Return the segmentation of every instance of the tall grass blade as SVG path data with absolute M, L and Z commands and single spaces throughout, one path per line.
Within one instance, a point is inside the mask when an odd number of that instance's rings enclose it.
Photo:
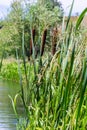
M 31 24 L 30 28 L 31 32 L 31 39 L 32 45 L 33 57 L 33 61 L 34 69 L 34 73 L 36 76 L 36 69 L 35 56 L 35 50 L 33 37 L 32 27 L 32 22 Z M 32 19 L 31 17 L 31 23 L 32 21 Z M 35 78 L 36 78 L 37 77 L 35 77 Z
M 80 15 L 76 23 L 76 26 L 75 31 L 77 31 L 84 17 L 87 12 L 87 8 L 86 7 Z
M 74 3 L 74 0 L 72 2 L 72 4 L 70 10 L 67 21 L 66 25 L 66 29 L 64 30 L 67 30 L 68 26 L 71 16 Z
M 16 54 L 18 65 L 18 72 L 20 80 L 21 93 L 21 96 L 23 103 L 24 106 L 25 108 L 27 114 L 28 112 L 25 100 L 24 91 L 22 80 L 22 75 L 20 67 L 20 62 L 19 61 L 17 49 L 16 50 Z
M 66 122 L 65 121 L 65 117 L 67 109 L 67 106 L 69 94 L 69 90 L 71 89 L 70 86 L 71 86 L 70 83 L 71 79 L 71 75 L 73 67 L 74 60 L 75 52 L 75 43 L 73 46 L 72 53 L 71 57 L 70 66 L 69 72 L 68 79 L 65 90 L 64 97 L 64 126 Z M 64 128 L 65 130 L 65 125 Z
M 82 85 L 80 91 L 80 99 L 77 111 L 76 124 L 76 128 L 77 130 L 79 116 L 80 115 L 80 111 L 82 106 L 83 101 L 85 92 L 87 85 L 87 68 L 86 61 L 87 59 L 85 59 L 84 64 L 84 68 L 83 72 L 84 72 L 84 77 L 81 77 L 85 79 L 82 79 L 81 83 L 82 81 Z M 85 70 L 86 71 L 84 71 L 84 70 Z
M 25 55 L 24 44 L 24 28 L 23 26 L 22 39 L 22 49 L 23 61 L 25 74 L 27 85 L 27 89 L 29 86 L 27 75 L 26 63 L 25 59 Z

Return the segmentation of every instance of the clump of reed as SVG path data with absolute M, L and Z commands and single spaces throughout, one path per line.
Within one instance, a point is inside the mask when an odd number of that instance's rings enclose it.
M 83 59 L 82 57 L 81 65 L 78 71 L 75 71 L 79 68 L 79 64 L 77 68 L 75 66 L 77 55 L 79 43 L 79 28 L 82 20 L 84 16 L 87 11 L 87 7 L 79 17 L 75 26 L 72 25 L 74 24 L 70 24 L 70 19 L 73 5 L 74 1 L 73 2 L 71 8 L 66 25 L 66 29 L 63 29 L 62 36 L 61 40 L 58 42 L 59 46 L 59 50 L 56 52 L 52 58 L 47 57 L 44 62 L 42 57 L 43 51 L 39 57 L 39 61 L 37 62 L 35 58 L 34 47 L 33 45 L 33 65 L 30 60 L 30 69 L 32 65 L 33 67 L 32 72 L 31 69 L 26 70 L 26 65 L 24 49 L 24 37 L 22 37 L 23 62 L 24 64 L 26 81 L 26 85 L 27 86 L 23 87 L 21 74 L 20 65 L 18 61 L 19 70 L 20 82 L 21 90 L 21 94 L 20 94 L 22 98 L 26 113 L 27 121 L 26 130 L 73 130 L 73 129 L 77 130 L 82 129 L 86 129 L 87 127 L 87 121 L 86 123 L 87 117 L 87 104 L 86 102 L 87 98 L 86 94 L 87 80 L 87 48 L 86 50 Z M 43 36 L 44 38 L 46 35 L 46 30 L 45 30 Z M 41 51 L 43 47 L 44 40 L 42 40 L 42 46 Z M 32 45 L 33 43 L 33 36 L 32 38 Z M 14 104 L 13 107 L 17 107 Z M 25 72 L 28 71 L 28 74 Z M 31 34 L 32 36 L 32 32 L 31 30 Z M 18 59 L 18 54 L 17 57 Z M 33 79 L 32 77 L 33 74 Z

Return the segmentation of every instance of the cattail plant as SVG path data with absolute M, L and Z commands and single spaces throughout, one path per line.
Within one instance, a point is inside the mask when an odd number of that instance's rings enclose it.
M 22 96 L 22 98 L 29 122 L 26 129 L 31 130 L 43 130 L 41 129 L 48 130 L 59 130 L 57 129 L 66 130 L 78 130 L 81 128 L 84 130 L 85 126 L 86 128 L 87 122 L 84 120 L 87 119 L 86 115 L 83 121 L 83 115 L 87 114 L 87 104 L 86 102 L 87 98 L 85 94 L 87 85 L 87 54 L 86 56 L 83 65 L 79 71 L 79 73 L 78 73 L 74 70 L 78 68 L 74 68 L 75 60 L 76 56 L 77 58 L 77 54 L 76 52 L 78 48 L 76 48 L 76 43 L 78 47 L 79 46 L 78 41 L 79 37 L 76 37 L 77 32 L 84 15 L 87 11 L 87 9 L 84 10 L 78 20 L 76 24 L 76 28 L 72 23 L 72 26 L 70 26 L 70 20 L 72 9 L 74 2 L 74 0 L 73 0 L 71 8 L 67 22 L 66 27 L 63 33 L 62 34 L 60 42 L 61 43 L 60 50 L 56 51 L 57 40 L 58 34 L 58 29 L 55 27 L 53 31 L 52 38 L 52 53 L 53 57 L 52 57 L 51 61 L 46 57 L 47 58 L 45 62 L 45 63 L 40 66 L 40 62 L 36 61 L 35 58 L 35 46 L 34 42 L 35 38 L 35 29 L 32 29 L 32 25 L 31 28 L 31 34 L 30 49 L 31 55 L 33 52 L 33 70 L 30 69 L 30 75 L 27 76 L 27 69 L 25 60 L 24 49 L 24 31 L 23 29 L 22 44 L 23 59 L 25 74 L 27 85 L 29 84 L 29 87 L 26 89 L 21 86 Z M 40 53 L 40 57 L 41 61 L 43 60 L 42 56 L 43 56 L 47 35 L 47 29 L 45 29 L 42 35 L 42 41 Z M 25 98 L 25 90 L 27 95 L 27 99 L 29 99 L 29 103 L 27 105 Z M 33 78 L 31 78 L 32 76 L 33 74 Z M 29 78 L 29 83 L 28 81 Z

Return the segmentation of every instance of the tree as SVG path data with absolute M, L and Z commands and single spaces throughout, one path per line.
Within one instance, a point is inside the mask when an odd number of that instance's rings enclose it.
M 50 43 L 50 31 L 52 28 L 53 27 L 57 25 L 55 24 L 60 24 L 63 13 L 63 11 L 61 5 L 58 1 L 56 5 L 56 2 L 52 0 L 38 0 L 37 3 L 29 5 L 28 3 L 23 6 L 23 4 L 24 0 L 23 1 L 19 0 L 14 0 L 12 4 L 11 5 L 10 12 L 5 20 L 5 25 L 3 31 L 1 31 L 1 33 L 8 32 L 9 29 L 9 37 L 10 40 L 3 41 L 3 43 L 5 43 L 7 47 L 7 50 L 8 54 L 12 54 L 11 53 L 15 55 L 15 49 L 17 48 L 19 50 L 19 54 L 21 55 L 22 47 L 21 49 L 22 37 L 23 27 L 24 29 L 24 39 L 26 48 L 28 48 L 27 50 L 30 50 L 31 46 L 31 33 L 34 28 L 35 32 L 34 44 L 39 44 L 41 47 L 42 42 L 42 38 L 45 30 L 47 29 L 48 32 L 47 33 L 48 36 L 46 37 L 47 41 L 45 42 Z M 8 39 L 7 34 L 7 36 L 3 34 L 3 39 Z M 26 51 L 26 49 L 24 50 Z
M 1 32 L 3 36 L 1 38 L 2 40 L 0 41 L 4 41 L 0 44 L 3 46 L 2 44 L 6 43 L 5 44 L 6 47 L 5 48 L 6 52 L 5 50 L 7 56 L 12 55 L 14 55 L 15 57 L 16 48 L 18 49 L 20 56 L 21 54 L 21 46 L 22 32 L 22 28 L 23 24 L 24 24 L 22 19 L 23 11 L 22 5 L 20 0 L 15 0 L 11 5 L 10 9 L 10 13 L 9 13 L 4 21 L 4 26 Z

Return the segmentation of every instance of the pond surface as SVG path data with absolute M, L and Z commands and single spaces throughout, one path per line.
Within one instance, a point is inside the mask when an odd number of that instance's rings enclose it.
M 13 99 L 15 95 L 18 91 L 19 93 L 20 87 L 15 83 L 9 82 L 0 80 L 0 130 L 16 130 L 16 126 L 17 120 L 12 107 L 11 101 L 8 95 L 12 96 Z M 20 98 L 17 102 L 17 110 L 20 116 L 22 115 L 23 111 L 22 102 Z

